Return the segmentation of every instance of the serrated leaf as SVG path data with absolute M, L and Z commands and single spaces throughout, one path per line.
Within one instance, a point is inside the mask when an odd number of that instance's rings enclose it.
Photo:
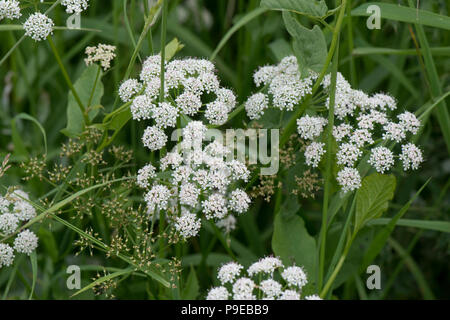
M 98 75 L 97 73 L 100 67 L 96 65 L 90 65 L 84 70 L 79 79 L 75 82 L 74 87 L 85 109 L 90 107 L 89 118 L 92 121 L 99 112 L 99 108 L 93 108 L 94 106 L 101 105 L 101 101 L 104 91 L 104 87 L 101 79 L 102 73 L 101 68 Z M 73 95 L 72 92 L 69 91 L 67 111 L 67 127 L 60 132 L 70 137 L 75 137 L 82 133 L 84 121 L 82 112 Z
M 306 70 L 309 69 L 319 73 L 322 69 L 325 63 L 327 55 L 327 45 L 322 31 L 316 24 L 311 30 L 301 25 L 297 20 L 293 14 L 285 11 L 283 14 L 283 18 L 286 28 L 291 36 L 293 37 L 293 50 L 297 58 L 302 76 L 304 75 Z
M 396 178 L 392 175 L 387 175 L 376 173 L 368 176 L 363 179 L 361 187 L 357 190 L 356 197 L 355 233 L 366 223 L 366 222 L 380 217 L 388 208 L 388 202 L 393 199 L 396 185 Z
M 321 17 L 325 16 L 328 10 L 327 6 L 324 0 L 262 0 L 260 6 L 274 10 L 287 10 L 292 11 L 296 13 L 310 16 Z

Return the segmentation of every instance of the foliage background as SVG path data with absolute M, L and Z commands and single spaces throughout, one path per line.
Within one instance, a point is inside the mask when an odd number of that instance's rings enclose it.
M 66 126 L 66 112 L 68 91 L 47 42 L 38 44 L 27 38 L 0 67 L 0 159 L 10 152 L 13 166 L 0 181 L 3 186 L 20 184 L 35 197 L 44 195 L 50 188 L 38 181 L 22 182 L 23 173 L 17 165 L 26 156 L 41 156 L 45 151 L 40 129 L 28 121 L 14 119 L 19 113 L 26 113 L 37 119 L 45 129 L 48 146 L 47 160 L 51 161 L 57 157 L 62 143 L 67 138 L 59 131 Z M 427 79 L 423 59 L 415 49 L 415 28 L 407 23 L 382 19 L 381 30 L 368 30 L 365 17 L 353 17 L 345 22 L 340 43 L 340 70 L 354 87 L 369 93 L 384 91 L 397 98 L 400 109 L 415 111 L 429 101 L 431 84 Z M 382 291 L 369 292 L 365 288 L 365 274 L 352 276 L 334 293 L 341 298 L 382 298 L 396 299 L 449 298 L 450 243 L 448 233 L 435 231 L 421 227 L 415 228 L 398 226 L 395 230 L 389 243 L 375 261 L 382 269 Z M 101 43 L 117 45 L 117 55 L 112 68 L 102 77 L 105 93 L 101 101 L 106 111 L 110 111 L 116 98 L 118 85 L 122 79 L 134 48 L 124 18 L 127 13 L 132 35 L 137 41 L 144 22 L 143 1 L 137 0 L 92 1 L 89 8 L 81 17 L 82 27 L 97 29 L 102 32 L 56 30 L 54 40 L 72 80 L 77 79 L 84 69 L 84 47 Z M 280 12 L 265 13 L 247 24 L 233 35 L 215 59 L 219 74 L 227 86 L 234 88 L 240 102 L 253 92 L 252 73 L 258 66 L 275 63 L 290 51 L 290 38 L 285 29 Z M 386 216 L 391 216 L 409 200 L 428 178 L 433 179 L 407 212 L 408 219 L 441 221 L 445 227 L 449 223 L 450 197 L 450 165 L 449 152 L 436 117 L 431 116 L 417 144 L 422 146 L 426 160 L 421 170 L 407 176 L 398 172 L 396 195 Z M 250 11 L 259 7 L 259 0 L 206 0 L 190 1 L 170 1 L 167 39 L 178 38 L 185 46 L 177 56 L 210 57 L 217 45 L 233 24 Z M 117 261 L 106 260 L 102 254 L 74 256 L 73 240 L 77 238 L 74 232 L 55 223 L 45 222 L 38 233 L 51 239 L 38 247 L 39 277 L 35 297 L 43 299 L 66 299 L 72 294 L 65 286 L 67 264 L 82 264 L 82 285 L 88 284 L 97 271 L 96 266 L 117 266 Z M 258 201 L 250 213 L 240 218 L 239 229 L 234 235 L 239 244 L 234 249 L 240 258 L 252 260 L 272 252 L 271 243 L 274 205 Z M 183 277 L 187 280 L 191 264 L 195 267 L 199 285 L 199 297 L 203 298 L 211 283 L 216 266 L 228 258 L 218 242 L 202 265 L 199 258 L 211 241 L 211 235 L 205 232 L 192 247 L 184 246 Z M 442 48 L 433 52 L 433 58 L 437 68 L 442 92 L 450 90 L 450 34 L 448 30 L 424 27 L 431 48 Z M 133 151 L 133 171 L 143 166 L 149 156 L 139 141 L 145 126 L 134 121 L 127 124 L 115 141 L 114 145 L 125 145 Z M 285 203 L 282 210 L 293 205 L 295 213 L 303 218 L 309 233 L 315 235 L 320 231 L 321 201 L 289 198 L 292 203 Z M 132 276 L 114 292 L 118 298 L 152 298 L 147 291 L 152 284 Z M 7 298 L 26 298 L 32 277 L 31 265 L 26 261 L 14 275 L 15 280 Z M 160 19 L 152 29 L 153 42 L 147 38 L 140 52 L 141 57 L 160 50 Z M 4 56 L 22 34 L 18 31 L 2 31 L 0 35 L 0 56 Z M 450 8 L 448 1 L 420 1 L 421 9 L 449 16 Z M 13 123 L 26 148 L 27 154 L 17 154 L 13 140 Z M 0 297 L 13 274 L 11 268 L 0 271 Z M 57 26 L 65 25 L 66 14 L 59 5 L 52 14 Z M 233 125 L 240 126 L 249 120 L 242 115 L 234 119 Z M 396 51 L 377 51 L 360 49 L 367 47 L 390 48 Z M 76 298 L 94 298 L 93 292 L 86 292 Z M 357 7 L 365 1 L 351 1 L 352 9 Z M 140 66 L 137 62 L 131 74 L 137 74 Z M 408 252 L 402 256 L 398 251 L 399 246 Z M 407 5 L 406 1 L 382 1 L 390 3 L 400 3 Z M 332 34 L 325 32 L 328 44 Z M 310 25 L 310 20 L 302 19 L 304 25 Z M 328 1 L 330 9 L 334 6 L 333 1 Z M 32 10 L 22 12 L 27 16 Z

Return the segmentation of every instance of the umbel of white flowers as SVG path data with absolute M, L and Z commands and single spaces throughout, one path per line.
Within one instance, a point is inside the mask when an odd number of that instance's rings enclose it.
M 33 219 L 36 215 L 36 209 L 28 202 L 29 198 L 28 194 L 19 189 L 12 188 L 5 196 L 0 196 L 0 233 L 7 236 L 16 232 L 19 228 L 21 224 Z M 16 236 L 13 242 L 13 248 L 10 244 L 4 243 L 0 243 L 0 267 L 12 265 L 15 256 L 14 251 L 29 255 L 38 247 L 38 238 L 32 231 L 25 229 Z
M 30 37 L 36 41 L 41 41 L 46 39 L 49 35 L 53 33 L 54 23 L 52 19 L 47 16 L 47 15 L 37 11 L 30 15 L 23 24 L 23 28 L 25 32 L 25 35 Z M 19 19 L 22 15 L 20 11 L 20 4 L 18 0 L 0 0 L 0 21 L 4 19 L 14 20 L 15 19 Z M 61 5 L 65 7 L 66 12 L 70 14 L 79 14 L 88 8 L 89 0 L 62 0 Z M 43 0 L 39 1 L 43 3 Z
M 337 145 L 337 164 L 340 168 L 337 177 L 337 181 L 341 187 L 343 192 L 353 191 L 361 186 L 361 177 L 357 167 L 358 161 L 369 154 L 367 162 L 379 173 L 384 173 L 390 170 L 395 164 L 395 156 L 392 150 L 397 143 L 402 143 L 401 152 L 398 157 L 402 162 L 404 171 L 411 169 L 416 170 L 423 161 L 423 155 L 419 148 L 406 140 L 409 135 L 416 135 L 420 127 L 420 122 L 413 113 L 406 111 L 395 116 L 390 115 L 398 108 L 395 99 L 389 95 L 380 93 L 369 96 L 362 91 L 352 89 L 341 73 L 337 73 L 334 114 L 336 119 L 332 132 Z M 294 106 L 299 104 L 306 95 L 312 93 L 312 86 L 317 77 L 314 72 L 305 77 L 301 77 L 296 58 L 292 56 L 288 56 L 275 66 L 265 66 L 258 69 L 254 75 L 255 86 L 263 86 L 260 92 L 253 95 L 246 101 L 245 108 L 249 119 L 259 119 L 270 105 L 281 110 L 293 110 Z M 306 164 L 312 167 L 318 167 L 323 155 L 326 153 L 323 132 L 328 123 L 325 110 L 314 110 L 297 120 L 297 130 L 300 137 L 309 142 L 304 153 Z M 326 98 L 325 106 L 329 110 L 329 94 L 332 75 L 328 74 L 324 78 L 321 85 Z
M 152 120 L 154 124 L 146 129 L 141 141 L 152 151 L 158 150 L 165 146 L 167 139 L 164 129 L 175 127 L 179 118 L 182 114 L 191 117 L 198 115 L 205 105 L 204 116 L 209 123 L 215 125 L 222 125 L 228 120 L 228 114 L 236 107 L 236 97 L 232 91 L 221 86 L 215 72 L 214 64 L 207 60 L 190 58 L 182 60 L 175 60 L 165 63 L 164 81 L 165 101 L 159 103 L 159 97 L 161 85 L 160 75 L 161 67 L 161 58 L 158 54 L 147 58 L 143 64 L 139 79 L 129 79 L 123 82 L 119 89 L 119 96 L 123 102 L 132 102 L 130 107 L 133 118 L 138 121 L 147 120 Z
M 222 265 L 218 271 L 217 277 L 221 285 L 210 289 L 205 299 L 209 300 L 302 300 L 302 290 L 308 282 L 307 276 L 303 268 L 295 265 L 289 266 L 284 266 L 281 260 L 276 257 L 268 256 L 252 264 L 248 269 L 244 270 L 244 267 L 238 263 L 232 262 Z M 303 296 L 307 300 L 321 300 L 318 295 Z
M 190 121 L 182 132 L 182 143 L 160 160 L 159 173 L 152 164 L 148 164 L 138 171 L 137 184 L 146 190 L 145 199 L 149 212 L 152 216 L 160 210 L 165 211 L 177 232 L 185 239 L 196 236 L 201 228 L 201 216 L 214 222 L 228 233 L 235 228 L 236 219 L 233 214 L 241 214 L 247 211 L 250 203 L 250 198 L 244 190 L 237 187 L 236 183 L 240 181 L 247 182 L 250 172 L 244 164 L 236 160 L 225 161 L 231 151 L 222 144 L 216 141 L 204 145 L 207 128 L 201 121 Z

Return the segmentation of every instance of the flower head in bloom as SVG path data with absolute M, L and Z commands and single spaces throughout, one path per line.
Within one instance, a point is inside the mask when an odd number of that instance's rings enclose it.
M 61 5 L 65 6 L 66 8 L 66 12 L 71 14 L 74 13 L 79 14 L 88 8 L 89 2 L 89 0 L 62 0 Z
M 420 127 L 420 121 L 413 113 L 406 111 L 395 116 L 394 112 L 397 108 L 396 99 L 387 94 L 381 93 L 369 95 L 360 90 L 353 89 L 350 84 L 341 73 L 337 73 L 336 81 L 334 107 L 334 125 L 332 129 L 332 138 L 330 146 L 325 147 L 324 129 L 327 125 L 328 114 L 331 104 L 331 74 L 327 74 L 320 83 L 314 84 L 318 79 L 318 75 L 312 72 L 308 74 L 300 74 L 297 61 L 294 56 L 284 57 L 278 65 L 261 67 L 254 74 L 253 79 L 260 92 L 250 96 L 245 104 L 246 115 L 252 120 L 259 119 L 269 106 L 283 110 L 290 111 L 312 93 L 313 85 L 322 90 L 317 104 L 307 108 L 317 115 L 304 115 L 296 120 L 298 134 L 302 140 L 309 140 L 307 146 L 301 145 L 300 149 L 304 151 L 305 164 L 314 168 L 318 167 L 323 155 L 327 152 L 331 152 L 330 157 L 335 158 L 338 169 L 337 181 L 344 192 L 353 191 L 360 187 L 362 178 L 357 168 L 361 161 L 367 161 L 377 172 L 384 173 L 394 166 L 396 157 L 393 150 L 392 142 L 400 143 L 412 135 L 417 134 Z M 405 145 L 400 158 L 404 164 L 404 169 L 417 168 L 422 159 L 420 151 Z M 389 143 L 389 148 L 383 146 Z
M 155 126 L 151 126 L 153 127 L 147 127 L 144 132 L 144 134 L 142 138 L 143 144 L 148 148 L 153 151 L 161 149 L 166 143 L 167 141 L 167 137 L 163 131 L 157 127 Z
M 307 278 L 306 274 L 303 269 L 303 268 L 296 266 L 291 266 L 286 268 L 285 268 L 281 274 L 281 275 L 286 282 L 289 286 L 295 286 L 299 288 L 300 289 L 307 284 Z
M 265 66 L 258 69 L 254 74 L 253 79 L 256 86 L 259 87 L 263 86 L 262 91 L 251 96 L 245 104 L 245 109 L 250 119 L 259 119 L 263 114 L 269 105 L 282 110 L 286 110 L 290 111 L 294 109 L 294 106 L 298 105 L 306 95 L 312 92 L 313 79 L 317 77 L 314 75 L 304 76 L 300 74 L 297 59 L 293 56 L 286 56 L 277 66 Z
M 197 218 L 195 214 L 189 213 L 184 213 L 183 215 L 177 218 L 175 224 L 175 228 L 180 234 L 183 238 L 188 238 L 193 237 L 197 235 L 201 227 L 201 219 Z
M 168 216 L 168 220 L 175 227 L 175 231 L 185 239 L 196 235 L 197 226 L 200 227 L 200 223 L 193 223 L 194 231 L 186 229 L 187 221 L 204 218 L 214 221 L 218 226 L 226 232 L 232 231 L 236 225 L 234 214 L 243 214 L 248 210 L 250 203 L 250 198 L 243 189 L 238 188 L 240 181 L 247 182 L 250 173 L 245 164 L 235 160 L 227 160 L 230 150 L 218 140 L 205 144 L 207 127 L 200 121 L 190 121 L 182 131 L 180 143 L 159 160 L 159 169 L 148 164 L 138 172 L 138 185 L 148 190 L 144 198 L 151 213 L 156 207 Z M 159 144 L 159 135 L 164 134 L 162 130 L 154 126 L 146 129 L 144 136 L 145 145 L 152 150 L 156 150 L 165 143 L 165 139 Z M 182 217 L 184 212 L 188 212 L 191 216 Z
M 345 167 L 345 168 L 338 172 L 337 180 L 339 184 L 342 188 L 342 190 L 344 193 L 358 189 L 361 185 L 361 177 L 359 171 L 357 170 L 358 169 Z
M 156 177 L 156 173 L 155 172 L 156 168 L 152 165 L 148 164 L 142 168 L 138 171 L 137 180 L 137 184 L 142 188 L 148 188 L 149 186 L 149 179 L 152 179 Z
M 15 257 L 13 248 L 12 248 L 7 244 L 0 243 L 0 268 L 4 267 L 3 266 L 7 267 L 13 264 L 14 258 Z
M 233 285 L 232 289 L 233 295 L 233 299 L 236 300 L 256 300 L 256 296 L 252 294 L 255 287 L 255 285 L 254 281 L 248 278 L 244 277 L 243 278 L 239 278 Z
M 231 283 L 235 281 L 236 278 L 240 275 L 241 271 L 243 268 L 243 266 L 235 262 L 228 262 L 230 263 L 225 264 L 218 270 L 218 274 L 217 276 L 219 280 L 222 284 L 223 285 L 227 283 Z
M 325 144 L 324 143 L 316 142 L 312 142 L 308 147 L 307 145 L 304 155 L 305 155 L 306 163 L 307 164 L 313 167 L 317 167 L 318 166 L 321 159 L 322 155 L 326 153 L 325 149 L 324 148 Z
M 423 161 L 422 151 L 416 146 L 411 143 L 409 143 L 402 146 L 402 151 L 400 157 L 401 160 L 403 164 L 403 167 L 405 171 L 411 169 L 416 170 L 420 167 L 419 166 Z
M 106 70 L 110 68 L 110 63 L 116 55 L 114 52 L 116 48 L 115 46 L 104 44 L 99 44 L 98 46 L 86 47 L 85 52 L 88 57 L 84 59 L 87 66 L 99 61 L 103 69 Z
M 46 15 L 39 12 L 34 13 L 27 19 L 23 25 L 25 31 L 25 35 L 30 37 L 36 41 L 45 40 L 53 31 L 54 24 L 53 20 L 46 16 Z
M 368 162 L 375 168 L 377 172 L 382 173 L 389 170 L 394 164 L 394 156 L 392 151 L 385 147 L 381 146 L 379 147 L 373 148 Z
M 5 234 L 7 235 L 12 233 L 17 229 L 19 224 L 19 220 L 16 215 L 15 215 L 11 213 L 7 213 L 0 215 L 0 231 Z
M 288 289 L 283 292 L 282 293 L 279 298 L 279 300 L 301 300 L 301 296 L 300 295 L 297 291 Z
M 224 287 L 218 287 L 211 289 L 208 293 L 206 300 L 228 300 L 230 294 L 226 288 Z
M 257 93 L 253 95 L 246 101 L 245 105 L 245 109 L 248 116 L 251 120 L 259 119 L 264 113 L 264 112 L 266 108 L 267 110 L 269 101 L 267 96 L 263 93 Z
M 297 129 L 299 134 L 302 139 L 308 140 L 313 139 L 319 136 L 322 132 L 324 127 L 327 123 L 327 119 L 320 117 L 313 117 L 306 115 L 297 120 Z
M 163 210 L 167 209 L 169 197 L 170 197 L 170 192 L 168 188 L 166 186 L 162 185 L 154 185 L 149 192 L 145 195 L 145 199 L 147 203 L 147 206 L 151 209 L 157 208 Z
M 14 248 L 17 252 L 22 253 L 29 255 L 37 248 L 38 244 L 38 239 L 36 235 L 32 232 L 28 230 L 25 230 L 18 234 L 14 241 Z
M 120 99 L 124 102 L 128 102 L 138 93 L 142 90 L 142 85 L 138 80 L 134 79 L 128 79 L 121 84 L 119 88 L 119 95 Z
M 282 263 L 281 260 L 275 257 L 265 257 L 254 263 L 248 268 L 248 274 L 251 276 L 261 273 L 272 274 L 277 268 L 282 267 Z
M 18 5 L 20 5 L 19 1 L 15 0 L 0 0 L 0 21 L 5 18 L 10 20 L 17 19 L 21 17 L 20 6 Z
M 302 288 L 307 284 L 308 280 L 304 269 L 298 266 L 284 266 L 280 259 L 270 256 L 261 259 L 253 264 L 246 270 L 239 263 L 231 262 L 225 264 L 219 268 L 217 277 L 221 285 L 210 289 L 206 298 L 208 300 L 226 300 L 230 299 L 237 300 L 254 300 L 258 299 L 265 300 L 300 300 L 302 295 Z

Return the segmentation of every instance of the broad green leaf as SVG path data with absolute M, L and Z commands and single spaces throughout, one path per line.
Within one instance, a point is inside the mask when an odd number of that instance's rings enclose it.
M 378 218 L 388 209 L 388 202 L 393 199 L 396 182 L 394 175 L 386 175 L 375 173 L 368 176 L 363 179 L 361 187 L 357 190 L 356 197 L 355 233 L 367 222 L 367 221 Z
M 303 219 L 296 214 L 299 208 L 298 202 L 288 201 L 285 204 L 290 204 L 291 208 L 283 206 L 279 212 L 276 215 L 274 223 L 274 230 L 272 240 L 272 246 L 274 253 L 282 259 L 285 264 L 291 265 L 294 261 L 296 265 L 304 267 L 308 273 L 308 278 L 314 283 L 316 270 L 316 240 L 310 235 L 305 227 Z
M 99 111 L 99 108 L 93 108 L 94 106 L 101 105 L 101 101 L 104 91 L 104 87 L 101 80 L 102 74 L 101 68 L 97 65 L 90 65 L 84 70 L 79 79 L 75 82 L 74 87 L 81 101 L 85 108 L 90 110 L 88 119 L 93 120 Z M 82 113 L 71 91 L 70 93 L 69 91 L 67 113 L 67 127 L 60 132 L 70 137 L 75 137 L 82 133 L 84 121 Z
M 368 16 L 372 15 L 372 12 L 367 12 L 367 7 L 374 5 L 379 6 L 381 17 L 385 19 L 417 24 L 450 30 L 450 17 L 433 13 L 429 11 L 406 7 L 395 4 L 376 2 L 369 2 L 361 5 L 351 12 L 352 16 Z
M 191 266 L 190 272 L 187 279 L 185 287 L 182 292 L 182 299 L 185 300 L 194 300 L 198 297 L 199 293 L 199 286 L 198 279 L 196 275 L 195 269 Z
M 276 61 L 281 61 L 284 57 L 288 56 L 293 55 L 293 53 L 291 45 L 284 39 L 281 38 L 274 41 L 269 44 L 269 47 L 271 51 L 275 57 Z
M 324 0 L 262 0 L 260 6 L 274 10 L 288 10 L 300 14 L 317 17 L 322 17 L 326 15 L 328 10 L 327 6 Z
M 327 45 L 322 30 L 316 25 L 311 29 L 304 27 L 298 22 L 293 14 L 288 12 L 283 12 L 283 17 L 285 25 L 289 33 L 293 38 L 293 48 L 295 55 L 297 58 L 302 75 L 304 75 L 306 70 L 310 69 L 317 72 L 321 71 L 325 63 L 327 55 Z

